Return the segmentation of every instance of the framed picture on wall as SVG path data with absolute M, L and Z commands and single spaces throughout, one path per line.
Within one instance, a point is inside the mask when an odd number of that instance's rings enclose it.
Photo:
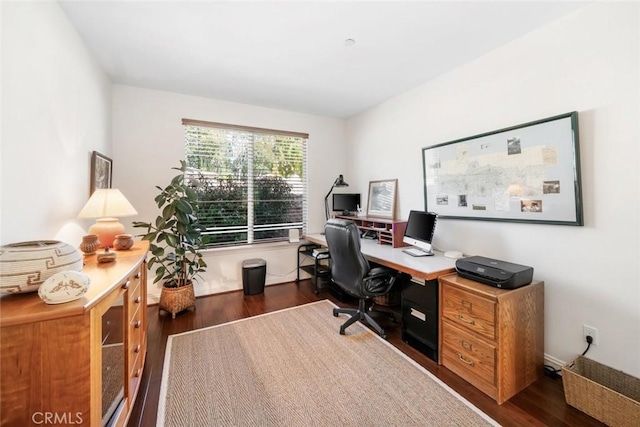
M 397 179 L 388 180 L 370 181 L 369 184 L 369 191 L 367 209 L 367 216 L 392 219 L 395 219 L 395 204 L 397 183 Z
M 96 151 L 93 151 L 91 161 L 90 196 L 97 189 L 111 188 L 112 184 L 112 159 Z
M 578 112 L 571 112 L 556 116 L 428 147 L 423 149 L 424 186 L 425 190 L 425 210 L 438 213 L 439 218 L 465 219 L 555 224 L 583 226 L 578 127 Z

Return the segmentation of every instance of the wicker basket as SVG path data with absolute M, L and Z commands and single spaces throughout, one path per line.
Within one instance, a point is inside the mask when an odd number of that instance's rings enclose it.
M 174 319 L 176 314 L 190 308 L 195 309 L 196 304 L 194 291 L 192 282 L 189 284 L 184 286 L 169 288 L 171 287 L 163 287 L 161 291 L 159 306 L 159 310 L 163 310 L 170 313 Z
M 374 297 L 373 299 L 375 303 L 382 306 L 392 307 L 399 306 L 401 299 L 401 291 L 394 285 L 387 294 L 380 296 Z
M 78 250 L 64 242 L 58 241 L 49 241 L 45 240 L 14 243 L 0 247 L 0 293 L 22 293 L 38 291 L 39 287 L 50 277 L 57 273 L 65 271 L 81 271 L 83 264 L 82 256 Z
M 632 426 L 637 427 L 640 419 L 640 379 L 634 377 L 584 357 L 579 356 L 562 368 L 563 383 L 566 401 L 570 405 L 610 426 Z

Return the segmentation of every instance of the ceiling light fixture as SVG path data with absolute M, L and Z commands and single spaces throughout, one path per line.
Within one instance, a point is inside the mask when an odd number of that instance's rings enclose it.
M 345 46 L 349 47 L 354 45 L 355 44 L 355 40 L 351 38 L 349 38 L 345 40 Z

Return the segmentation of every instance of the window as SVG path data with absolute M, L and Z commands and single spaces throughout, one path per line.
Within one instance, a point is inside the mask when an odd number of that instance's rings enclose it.
M 183 119 L 185 130 L 185 157 L 190 170 L 188 176 L 199 196 L 198 216 L 202 225 L 206 227 L 205 233 L 210 235 L 210 247 L 284 240 L 288 239 L 290 229 L 297 229 L 302 233 L 306 232 L 307 214 L 307 188 L 306 181 L 307 165 L 306 152 L 307 134 Z

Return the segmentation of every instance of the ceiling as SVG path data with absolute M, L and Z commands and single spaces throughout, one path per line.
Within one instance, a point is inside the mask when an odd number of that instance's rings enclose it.
M 583 6 L 585 2 L 533 1 L 261 1 L 77 1 L 59 1 L 64 11 L 113 82 L 123 84 L 338 118 L 351 117 L 474 59 Z M 346 46 L 346 39 L 356 40 L 352 46 Z

